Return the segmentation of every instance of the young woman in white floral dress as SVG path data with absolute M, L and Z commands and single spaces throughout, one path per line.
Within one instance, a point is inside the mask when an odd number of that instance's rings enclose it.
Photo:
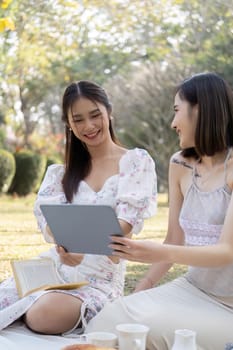
M 172 126 L 178 134 L 182 150 L 171 157 L 169 177 L 169 216 L 168 231 L 164 244 L 148 241 L 132 241 L 125 238 L 120 239 L 113 237 L 114 242 L 121 243 L 121 251 L 114 254 L 120 258 L 149 263 L 153 263 L 146 276 L 139 283 L 134 294 L 121 298 L 107 305 L 88 325 L 87 331 L 104 330 L 115 331 L 116 323 L 133 322 L 144 323 L 150 327 L 147 344 L 147 350 L 169 350 L 174 342 L 174 329 L 187 328 L 196 331 L 197 346 L 198 350 L 217 350 L 224 349 L 226 343 L 233 341 L 233 176 L 233 91 L 221 77 L 213 73 L 205 73 L 196 75 L 184 81 L 177 89 L 174 106 L 175 113 Z M 185 275 L 165 284 L 152 288 L 174 263 L 188 265 L 188 271 Z
M 87 80 L 70 84 L 64 92 L 63 101 L 63 113 L 62 118 L 65 124 L 66 140 L 65 165 L 52 165 L 48 168 L 38 194 L 35 205 L 35 214 L 40 228 L 46 241 L 53 243 L 53 236 L 40 210 L 40 205 L 44 203 L 67 203 L 105 205 L 109 205 L 114 208 L 120 224 L 125 235 L 130 238 L 133 233 L 139 233 L 143 226 L 143 219 L 155 215 L 156 205 L 156 177 L 154 161 L 145 150 L 136 148 L 129 150 L 121 146 L 114 134 L 111 115 L 112 109 L 105 90 L 98 85 Z M 107 301 L 112 301 L 123 294 L 125 270 L 125 260 L 114 257 L 95 255 L 84 255 L 65 252 L 62 247 L 57 247 L 53 244 L 52 248 L 40 256 L 50 257 L 55 261 L 57 272 L 64 283 L 86 280 L 90 283 L 76 290 L 66 291 L 60 290 L 34 293 L 19 300 L 13 278 L 8 279 L 0 285 L 0 329 L 4 328 L 22 316 L 27 326 L 33 331 L 46 334 L 59 334 L 73 331 L 82 332 L 91 318 L 99 312 Z

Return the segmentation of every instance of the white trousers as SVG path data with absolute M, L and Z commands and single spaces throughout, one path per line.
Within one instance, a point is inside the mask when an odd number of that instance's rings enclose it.
M 147 339 L 147 350 L 170 350 L 174 340 L 174 331 L 177 329 L 191 329 L 196 331 L 197 350 L 223 350 L 226 343 L 233 341 L 233 310 L 225 306 L 201 291 L 188 282 L 183 276 L 173 281 L 157 287 L 127 296 L 118 299 L 111 303 L 107 303 L 103 309 L 93 318 L 87 326 L 86 332 L 99 331 L 105 331 L 116 332 L 115 326 L 120 323 L 141 323 L 147 325 L 150 329 Z

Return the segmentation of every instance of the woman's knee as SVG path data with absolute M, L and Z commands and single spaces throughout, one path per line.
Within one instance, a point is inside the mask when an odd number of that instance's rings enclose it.
M 41 306 L 39 301 L 32 305 L 32 306 L 26 313 L 24 317 L 25 324 L 29 327 L 28 328 L 35 332 L 44 333 L 46 333 L 47 323 L 48 321 L 46 316 L 48 315 L 48 311 L 45 306 Z
M 91 320 L 88 324 L 86 328 L 85 332 L 99 331 L 103 331 L 103 330 L 112 332 L 116 331 L 116 325 L 120 323 L 129 323 L 133 322 L 133 320 L 131 316 L 127 311 L 122 301 L 122 297 L 115 300 L 116 301 L 106 303 L 102 310 L 93 318 Z
M 72 328 L 76 323 L 80 316 L 80 312 L 82 301 L 72 296 L 61 293 L 48 293 L 48 294 L 41 296 L 32 306 L 25 315 L 25 322 L 28 327 L 32 330 L 36 332 L 47 334 L 57 334 L 65 332 Z

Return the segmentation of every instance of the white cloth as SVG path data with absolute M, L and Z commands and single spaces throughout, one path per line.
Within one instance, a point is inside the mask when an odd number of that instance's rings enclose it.
M 157 287 L 119 298 L 112 302 L 107 303 L 103 309 L 89 322 L 85 331 L 90 332 L 101 331 L 116 332 L 116 325 L 122 323 L 141 323 L 146 325 L 150 328 L 147 338 L 146 350 L 170 350 L 174 340 L 174 331 L 177 329 L 191 329 L 197 332 L 197 350 L 223 350 L 226 343 L 233 341 L 233 315 L 232 310 L 228 308 L 200 290 L 187 281 L 183 276 L 170 282 Z
M 114 331 L 117 323 L 128 323 L 137 322 L 146 324 L 150 329 L 147 340 L 147 350 L 170 350 L 174 339 L 174 329 L 188 328 L 197 332 L 197 350 L 217 350 L 224 349 L 225 344 L 233 341 L 233 263 L 224 267 L 212 268 L 189 267 L 188 273 L 183 276 L 163 285 L 124 297 L 119 298 L 111 303 L 107 303 L 98 315 L 91 320 L 87 327 L 86 332 L 101 330 Z M 208 192 L 201 191 L 195 182 L 194 171 L 193 176 L 193 181 L 184 198 L 180 216 L 180 223 L 185 235 L 186 244 L 197 244 L 202 246 L 215 243 L 219 239 L 226 214 L 233 193 L 228 187 L 225 181 L 221 187 Z M 226 180 L 226 172 L 223 177 Z
M 78 344 L 85 343 L 79 336 L 73 337 L 68 337 L 45 335 L 37 334 L 31 331 L 21 322 L 16 322 L 0 332 L 0 349 L 3 350 L 60 350 L 64 347 L 73 344 Z
M 96 192 L 84 181 L 81 182 L 78 191 L 74 197 L 73 203 L 82 204 L 104 204 L 112 206 L 116 212 L 118 217 L 130 223 L 133 227 L 132 232 L 137 233 L 142 229 L 143 219 L 155 214 L 156 206 L 156 177 L 154 161 L 145 150 L 137 149 L 127 151 L 120 160 L 119 167 L 119 173 L 108 178 L 100 191 Z M 121 260 L 119 264 L 114 264 L 107 256 L 93 255 L 85 255 L 81 263 L 74 267 L 67 266 L 60 263 L 59 257 L 54 248 L 40 255 L 50 257 L 54 260 L 60 279 L 67 283 L 70 282 L 78 282 L 81 280 L 88 280 L 89 284 L 77 290 L 67 291 L 57 291 L 75 296 L 83 301 L 81 312 L 82 322 L 84 328 L 91 318 L 98 313 L 107 301 L 111 301 L 122 295 L 124 289 L 125 261 Z M 9 279 L 0 284 L 0 329 L 4 328 L 23 315 L 40 296 L 51 291 L 43 292 L 38 292 L 19 300 L 13 279 Z M 67 203 L 62 187 L 61 183 L 65 168 L 61 165 L 52 165 L 48 169 L 40 188 L 35 205 L 35 213 L 40 227 L 46 240 L 49 241 L 49 237 L 46 234 L 45 227 L 46 223 L 40 209 L 40 204 L 45 203 Z

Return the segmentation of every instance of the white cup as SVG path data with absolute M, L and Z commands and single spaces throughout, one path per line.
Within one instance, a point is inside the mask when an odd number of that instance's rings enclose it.
M 117 333 L 118 331 L 118 336 L 119 350 L 145 350 L 146 348 L 146 340 L 147 334 L 150 328 L 146 326 L 141 324 L 120 324 L 116 326 Z
M 183 350 L 188 349 L 193 350 L 197 350 L 195 336 L 196 338 L 196 332 L 192 330 L 188 329 L 178 329 L 176 330 L 175 331 L 175 336 L 174 343 L 172 347 L 172 350 Z
M 86 340 L 88 342 L 94 345 L 104 347 L 112 347 L 112 348 L 116 347 L 117 343 L 117 338 L 116 334 L 108 332 L 93 332 L 85 334 Z

